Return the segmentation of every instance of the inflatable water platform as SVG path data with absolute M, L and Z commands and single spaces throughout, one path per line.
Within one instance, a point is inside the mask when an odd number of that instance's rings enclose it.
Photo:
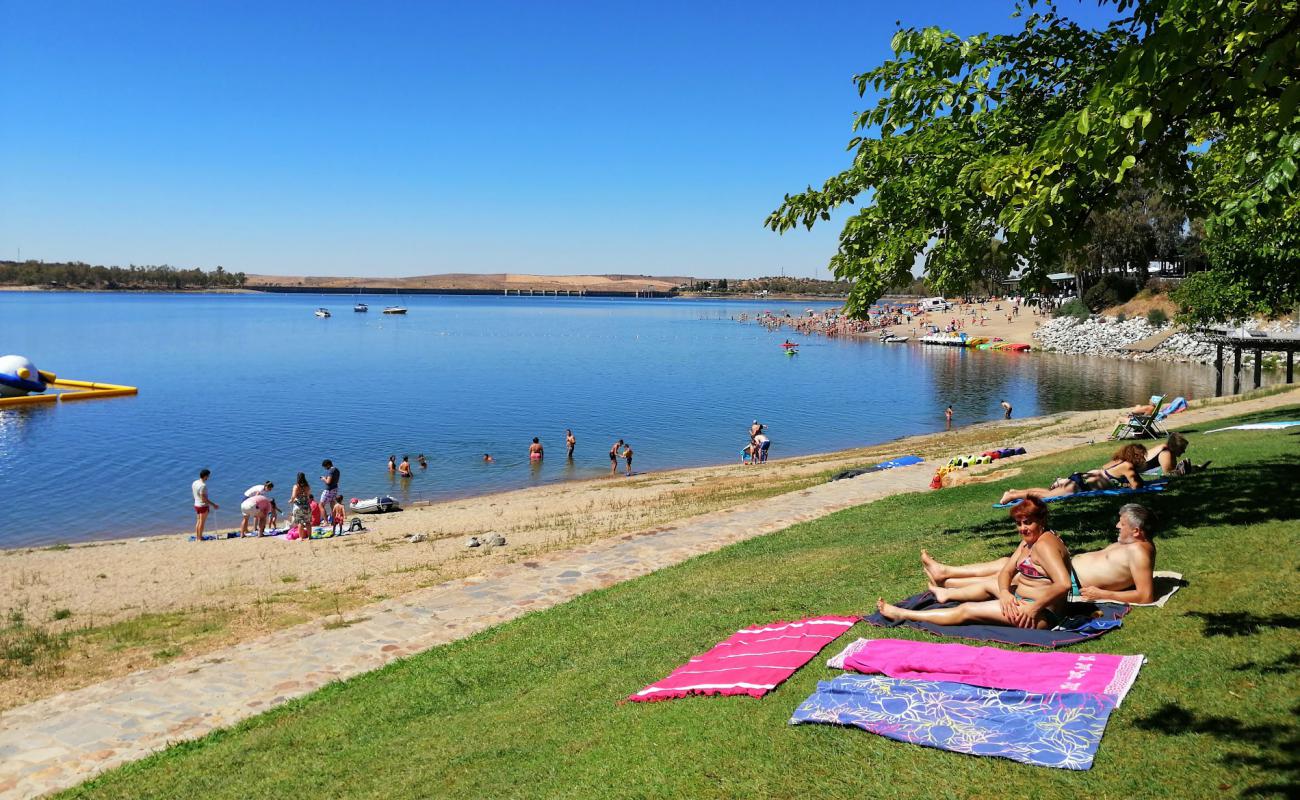
M 138 388 L 122 385 L 60 378 L 55 374 L 37 369 L 28 358 L 17 355 L 0 356 L 0 408 L 11 406 L 61 402 L 131 395 L 138 394 Z M 50 389 L 56 390 L 47 394 Z

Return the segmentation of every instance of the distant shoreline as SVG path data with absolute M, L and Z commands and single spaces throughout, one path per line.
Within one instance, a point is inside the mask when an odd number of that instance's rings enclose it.
M 626 298 L 741 301 L 751 302 L 770 301 L 788 301 L 842 303 L 846 297 L 837 296 L 790 294 L 771 294 L 758 298 L 749 294 L 722 294 L 687 292 L 596 290 L 513 290 L 468 288 L 421 288 L 399 289 L 387 287 L 313 287 L 261 286 L 246 288 L 203 289 L 97 288 L 34 286 L 0 286 L 0 292 L 17 293 L 86 293 L 97 294 L 224 295 L 282 294 L 369 296 L 473 296 Z

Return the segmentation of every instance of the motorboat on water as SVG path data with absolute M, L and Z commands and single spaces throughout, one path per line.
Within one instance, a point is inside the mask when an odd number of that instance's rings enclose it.
M 910 337 L 904 336 L 891 336 L 882 337 L 882 341 L 886 343 L 903 343 L 909 341 Z
M 314 313 L 316 317 L 323 318 L 329 318 L 331 314 L 328 309 L 322 307 L 317 309 Z
M 364 303 L 359 303 L 354 304 L 353 311 L 360 313 L 368 312 L 368 305 Z
M 404 315 L 407 313 L 407 309 L 403 306 L 389 306 L 384 309 L 382 313 L 392 315 Z
M 395 499 L 390 496 L 379 496 L 367 499 L 351 498 L 350 509 L 355 513 L 384 513 L 401 509 Z

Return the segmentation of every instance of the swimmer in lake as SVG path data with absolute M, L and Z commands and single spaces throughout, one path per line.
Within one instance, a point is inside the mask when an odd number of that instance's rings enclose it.
M 482 459 L 483 463 L 493 463 L 494 461 L 493 457 L 489 453 L 484 453 Z
M 538 437 L 534 437 L 529 448 L 529 454 L 530 460 L 539 460 L 543 458 L 544 451 Z
M 574 451 L 576 444 L 576 439 L 570 429 L 566 429 L 566 435 L 567 457 L 571 460 L 574 455 Z

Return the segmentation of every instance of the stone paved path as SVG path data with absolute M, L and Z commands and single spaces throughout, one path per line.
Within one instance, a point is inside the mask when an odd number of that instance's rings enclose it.
M 652 531 L 619 537 L 509 565 L 355 610 L 348 616 L 355 624 L 327 630 L 319 620 L 195 658 L 179 661 L 42 700 L 0 714 L 0 800 L 32 797 L 76 785 L 97 773 L 239 721 L 332 682 L 372 670 L 392 661 L 475 633 L 528 612 L 551 607 L 589 591 L 637 577 L 722 547 L 897 493 L 927 491 L 934 465 L 922 464 L 830 483 L 749 504 L 746 508 L 708 514 Z M 1295 402 L 1297 393 L 1181 414 L 1180 425 Z M 1033 457 L 1079 446 L 1098 436 L 1091 432 L 1033 441 Z M 1114 414 L 1100 414 L 1096 422 L 1107 429 Z

